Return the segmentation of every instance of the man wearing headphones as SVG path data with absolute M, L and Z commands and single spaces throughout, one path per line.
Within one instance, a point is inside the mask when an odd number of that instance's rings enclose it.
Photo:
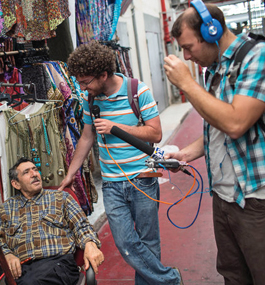
M 218 250 L 217 263 L 217 270 L 224 278 L 225 284 L 242 285 L 250 284 L 263 285 L 265 278 L 264 264 L 265 260 L 265 193 L 265 138 L 258 120 L 265 122 L 265 79 L 264 72 L 265 42 L 258 43 L 248 52 L 243 61 L 234 86 L 230 84 L 229 79 L 232 71 L 235 54 L 244 43 L 249 40 L 246 34 L 236 36 L 226 27 L 223 13 L 217 6 L 208 4 L 206 5 L 200 0 L 191 1 L 192 6 L 179 16 L 172 28 L 172 34 L 183 49 L 185 59 L 190 60 L 208 69 L 208 78 L 206 84 L 206 90 L 194 80 L 186 64 L 174 55 L 166 56 L 164 67 L 169 81 L 183 91 L 187 99 L 204 119 L 204 134 L 194 142 L 178 152 L 167 156 L 183 161 L 189 162 L 205 155 L 208 172 L 210 189 L 213 196 L 213 216 L 215 235 Z

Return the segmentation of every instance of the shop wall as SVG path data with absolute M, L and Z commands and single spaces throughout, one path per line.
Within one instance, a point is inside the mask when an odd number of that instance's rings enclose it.
M 126 13 L 119 18 L 117 30 L 117 34 L 121 44 L 127 43 L 130 47 L 130 58 L 134 77 L 144 81 L 150 88 L 153 93 L 155 98 L 159 103 L 159 112 L 163 111 L 169 104 L 171 95 L 171 90 L 168 86 L 168 83 L 164 73 L 163 64 L 163 59 L 166 54 L 165 50 L 163 28 L 161 13 L 161 0 L 134 0 L 127 10 Z

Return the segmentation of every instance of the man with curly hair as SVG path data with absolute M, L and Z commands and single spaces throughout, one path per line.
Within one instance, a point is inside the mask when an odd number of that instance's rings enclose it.
M 84 121 L 85 125 L 67 174 L 59 189 L 69 186 L 73 189 L 73 178 L 87 156 L 94 143 L 95 136 L 93 125 L 95 126 L 99 148 L 99 157 L 103 182 L 102 187 L 104 204 L 109 223 L 116 245 L 126 262 L 135 269 L 135 284 L 139 285 L 152 284 L 166 284 L 182 284 L 180 275 L 177 269 L 163 266 L 160 261 L 161 257 L 158 212 L 158 203 L 148 198 L 133 186 L 130 181 L 155 200 L 159 200 L 159 186 L 156 174 L 150 172 L 145 163 L 147 155 L 111 134 L 110 130 L 115 126 L 146 142 L 158 143 L 162 137 L 161 125 L 156 103 L 148 87 L 141 81 L 138 85 L 139 106 L 145 125 L 138 126 L 138 119 L 134 114 L 129 103 L 127 93 L 127 78 L 123 75 L 116 72 L 116 58 L 112 50 L 96 41 L 92 41 L 88 44 L 79 46 L 70 56 L 68 60 L 68 65 L 71 75 L 75 76 L 82 90 L 88 90 L 89 96 L 84 98 Z M 90 111 L 91 101 L 100 108 L 100 118 L 92 118 Z

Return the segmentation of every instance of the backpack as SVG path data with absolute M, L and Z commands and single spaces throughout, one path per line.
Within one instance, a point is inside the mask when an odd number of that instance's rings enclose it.
M 234 62 L 232 68 L 232 70 L 229 75 L 229 82 L 234 91 L 236 81 L 238 76 L 239 76 L 241 65 L 243 60 L 249 51 L 257 44 L 262 41 L 264 41 L 265 43 L 265 37 L 262 35 L 251 33 L 247 34 L 251 39 L 243 44 L 241 47 L 239 47 L 234 56 Z M 259 125 L 264 133 L 265 131 L 265 124 L 262 119 L 262 117 L 255 123 L 254 127 L 255 127 L 256 136 L 253 141 L 253 143 L 256 143 L 258 138 L 258 132 L 257 125 Z M 206 83 L 210 73 L 207 69 L 205 75 L 205 85 Z
M 139 105 L 138 88 L 138 80 L 134 78 L 129 78 L 128 76 L 127 81 L 127 93 L 129 102 L 134 113 L 138 119 L 138 126 L 144 125 L 144 121 L 142 117 Z

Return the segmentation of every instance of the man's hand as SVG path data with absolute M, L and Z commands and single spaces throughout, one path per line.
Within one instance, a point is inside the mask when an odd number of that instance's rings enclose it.
M 183 162 L 183 164 L 187 163 L 183 160 L 184 158 L 184 157 L 180 151 L 177 152 L 171 153 L 166 153 L 164 157 L 165 160 L 170 159 L 175 159 L 179 161 L 179 162 Z M 169 168 L 170 171 L 174 173 L 178 172 L 181 168 L 181 164 L 178 168 Z
M 73 186 L 74 178 L 75 177 L 66 176 L 61 183 L 58 189 L 60 191 L 62 191 L 64 188 L 69 187 L 71 190 L 75 192 L 75 190 Z
M 94 120 L 94 124 L 97 132 L 100 134 L 110 134 L 110 132 L 112 128 L 114 125 L 114 123 L 112 121 L 105 119 L 98 118 Z
M 165 63 L 164 66 L 165 72 L 170 82 L 180 89 L 184 91 L 185 91 L 185 87 L 183 87 L 187 84 L 189 84 L 194 80 L 187 65 L 177 57 L 174 55 L 170 55 L 164 58 Z
M 104 260 L 104 256 L 102 252 L 100 251 L 95 243 L 91 241 L 92 242 L 87 242 L 85 248 L 84 253 L 84 257 L 85 269 L 86 271 L 89 267 L 89 261 L 94 270 L 95 274 L 98 274 L 98 266 L 102 264 Z
M 7 254 L 5 257 L 11 272 L 14 278 L 15 279 L 19 279 L 17 278 L 21 277 L 22 271 L 20 260 L 19 258 L 12 254 Z

